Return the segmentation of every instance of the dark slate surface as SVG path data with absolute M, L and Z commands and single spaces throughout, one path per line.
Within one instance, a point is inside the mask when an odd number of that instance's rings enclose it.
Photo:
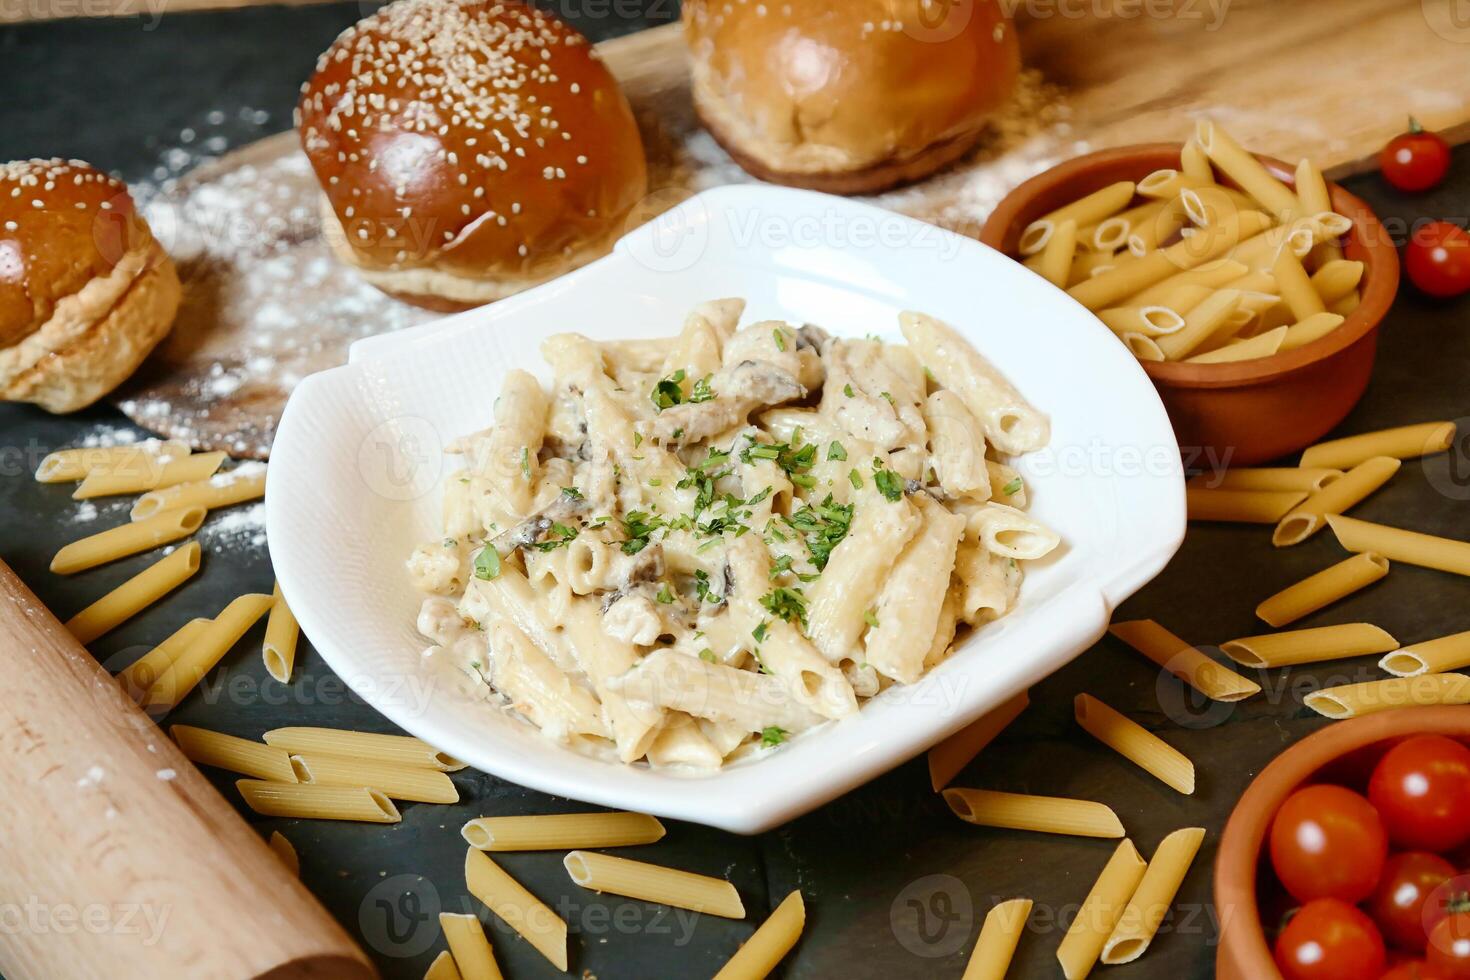
M 1025 894 L 1038 903 L 1013 976 L 1053 977 L 1059 935 L 1113 847 L 1112 843 L 979 830 L 953 819 L 928 789 L 924 763 L 916 760 L 801 820 L 753 840 L 679 823 L 648 856 L 665 863 L 732 878 L 751 912 L 747 922 L 733 923 L 585 893 L 569 885 L 557 854 L 508 854 L 507 869 L 567 916 L 573 930 L 572 972 L 612 980 L 709 976 L 780 897 L 798 885 L 808 897 L 809 930 L 783 975 L 798 980 L 844 975 L 863 978 L 958 977 L 981 915 L 996 900 Z M 1032 707 L 958 783 L 1101 799 L 1113 805 L 1145 855 L 1174 828 L 1200 823 L 1210 834 L 1162 938 L 1140 963 L 1108 972 L 1119 979 L 1211 977 L 1218 916 L 1210 902 L 1210 861 L 1232 803 L 1255 773 L 1282 748 L 1325 723 L 1299 706 L 1302 693 L 1324 683 L 1367 677 L 1373 659 L 1261 675 L 1267 694 L 1242 705 L 1190 711 L 1176 683 L 1112 640 L 1105 640 L 1058 674 L 1035 685 Z M 149 177 L 188 127 L 236 144 L 285 127 L 298 83 L 333 36 L 362 13 L 356 4 L 0 27 L 0 159 L 52 154 L 83 157 L 135 180 Z M 280 828 L 297 844 L 307 884 L 374 955 L 386 977 L 419 977 L 441 945 L 432 913 L 442 909 L 480 911 L 463 890 L 460 824 L 470 816 L 579 809 L 480 773 L 455 776 L 465 801 L 451 808 L 408 804 L 396 828 L 250 818 L 263 833 Z M 1260 598 L 1341 556 L 1328 535 L 1278 553 L 1260 528 L 1194 526 L 1172 566 L 1119 614 L 1157 617 L 1194 642 L 1216 642 L 1262 629 L 1251 613 Z M 0 405 L 0 554 L 63 619 L 146 564 L 143 557 L 64 580 L 45 567 L 58 545 L 105 524 L 78 525 L 65 488 L 39 486 L 28 477 L 45 451 L 73 443 L 99 422 L 123 422 L 106 409 L 60 420 L 28 407 Z M 1470 300 L 1434 304 L 1406 288 L 1384 329 L 1374 384 L 1342 433 L 1430 419 L 1459 418 L 1470 428 Z M 289 688 L 271 683 L 260 666 L 258 627 L 173 719 L 252 737 L 274 726 L 302 723 L 391 730 L 305 648 Z M 147 614 L 95 645 L 100 659 L 118 666 L 192 616 L 211 615 L 241 590 L 269 590 L 272 576 L 263 546 L 207 548 L 205 572 Z M 1382 624 L 1405 642 L 1470 628 L 1465 580 L 1401 566 L 1348 606 L 1316 614 L 1302 626 L 1362 619 Z M 1074 727 L 1070 699 L 1083 688 L 1157 729 L 1200 765 L 1200 791 L 1186 800 L 1120 762 Z M 1410 464 L 1358 514 L 1445 535 L 1470 536 L 1470 464 L 1459 454 Z M 1385 217 L 1464 216 L 1470 209 L 1470 152 L 1460 151 L 1450 183 L 1430 196 L 1405 199 L 1369 175 L 1349 184 Z M 593 37 L 609 36 L 672 16 L 669 0 L 567 0 L 561 8 Z M 557 975 L 536 953 L 495 920 L 490 933 L 507 976 L 519 980 Z M 236 804 L 230 779 L 210 773 Z

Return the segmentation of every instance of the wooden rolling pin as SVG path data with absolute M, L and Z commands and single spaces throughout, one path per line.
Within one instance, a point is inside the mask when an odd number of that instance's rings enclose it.
M 316 980 L 366 980 L 377 975 L 364 953 L 162 732 L 121 693 L 109 676 L 5 565 L 0 561 L 0 671 L 5 679 L 0 704 L 0 971 L 7 980 L 75 978 L 312 978 Z

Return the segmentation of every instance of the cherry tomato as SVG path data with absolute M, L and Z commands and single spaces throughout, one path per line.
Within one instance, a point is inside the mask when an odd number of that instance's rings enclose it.
M 1398 189 L 1409 192 L 1418 192 L 1430 189 L 1440 183 L 1449 169 L 1451 158 L 1450 146 L 1439 135 L 1424 130 L 1415 118 L 1410 117 L 1408 131 L 1392 139 L 1380 153 L 1380 166 L 1387 181 Z
M 1428 929 L 1433 923 L 1426 920 L 1426 903 L 1439 888 L 1456 876 L 1454 866 L 1438 855 L 1426 852 L 1404 852 L 1388 857 L 1376 889 L 1369 903 L 1368 911 L 1381 930 L 1387 941 L 1401 948 L 1418 952 L 1425 948 Z
M 1423 735 L 1410 738 L 1389 749 L 1370 777 L 1368 797 L 1382 818 L 1390 839 L 1399 847 L 1440 852 L 1454 849 L 1470 838 L 1470 748 L 1452 739 L 1438 735 Z
M 1446 980 L 1467 980 L 1470 976 L 1470 912 L 1457 912 L 1441 920 L 1430 933 L 1427 951 L 1427 961 L 1430 967 L 1442 974 Z
M 1456 225 L 1442 221 L 1434 221 L 1415 229 L 1405 250 L 1404 265 L 1408 276 L 1419 289 L 1429 295 L 1442 298 L 1457 296 L 1470 288 L 1470 235 Z
M 1470 912 L 1470 875 L 1461 874 L 1442 882 L 1434 888 L 1425 901 L 1421 911 L 1421 919 L 1426 936 L 1445 918 L 1456 913 Z
M 1410 960 L 1399 963 L 1381 976 L 1378 980 L 1449 980 L 1445 976 L 1437 971 L 1424 960 Z
M 1368 916 L 1350 904 L 1330 897 L 1308 902 L 1289 920 L 1277 939 L 1274 951 L 1275 960 L 1285 980 L 1378 980 L 1385 968 L 1386 952 L 1382 937 Z
M 1387 852 L 1387 838 L 1378 813 L 1364 797 L 1340 786 L 1320 784 L 1297 790 L 1284 802 L 1274 818 L 1270 833 L 1270 853 L 1276 874 L 1287 891 L 1300 902 L 1329 897 L 1355 903 L 1369 896 L 1378 882 Z

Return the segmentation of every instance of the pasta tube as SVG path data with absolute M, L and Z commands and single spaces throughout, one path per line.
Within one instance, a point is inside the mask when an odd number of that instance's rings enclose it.
M 1279 628 L 1333 603 L 1387 576 L 1390 566 L 1388 561 L 1373 553 L 1361 553 L 1353 556 L 1313 575 L 1277 593 L 1260 603 L 1256 610 L 1257 616 L 1273 627 Z
M 261 815 L 310 819 L 329 819 L 376 823 L 398 823 L 402 817 L 390 799 L 375 790 L 363 787 L 341 787 L 242 779 L 235 783 L 247 806 Z
M 329 755 L 367 758 L 393 764 L 425 767 L 450 772 L 465 769 L 465 764 L 414 737 L 371 733 L 327 728 L 289 727 L 267 731 L 263 736 L 264 742 L 297 754 Z
M 484 817 L 469 821 L 460 832 L 471 846 L 488 851 L 521 851 L 582 849 L 620 847 L 655 843 L 664 837 L 665 829 L 657 817 L 628 812 L 600 812 L 596 813 L 546 814 L 530 816 Z
M 1139 620 L 1111 624 L 1109 632 L 1202 694 L 1216 701 L 1233 702 L 1255 695 L 1262 690 L 1259 685 L 1211 659 L 1182 640 L 1153 620 Z
M 767 919 L 715 976 L 713 980 L 762 980 L 777 966 L 799 939 L 805 923 L 805 911 L 802 896 L 799 890 L 790 893 Z
M 1341 514 L 1356 505 L 1390 480 L 1402 464 L 1394 457 L 1381 456 L 1371 458 L 1356 465 L 1341 478 L 1311 495 L 1283 516 L 1272 536 L 1273 544 L 1278 547 L 1298 544 L 1325 527 L 1328 515 Z
M 450 951 L 444 950 L 439 953 L 431 963 L 424 976 L 424 980 L 463 980 L 452 955 Z
M 1187 356 L 1208 342 L 1221 331 L 1230 315 L 1239 307 L 1242 296 L 1240 290 L 1224 289 L 1215 293 L 1190 311 L 1184 318 L 1184 326 L 1179 330 L 1159 338 L 1156 343 L 1166 359 L 1176 360 Z
M 564 859 L 564 866 L 575 883 L 596 892 L 619 895 L 732 919 L 744 919 L 745 911 L 737 890 L 726 880 L 605 854 L 579 850 L 569 852 Z
M 1162 305 L 1179 310 L 1177 299 L 1184 287 L 1204 289 L 1199 295 L 1201 299 L 1210 291 L 1232 284 L 1249 274 L 1251 270 L 1245 264 L 1226 258 L 1211 261 L 1189 270 L 1178 272 L 1138 293 L 1130 301 L 1130 305 Z
M 1177 311 L 1164 306 L 1127 306 L 1097 311 L 1098 318 L 1116 334 L 1141 333 L 1146 336 L 1156 338 L 1177 332 L 1185 326 L 1185 320 Z
M 1282 326 L 1246 339 L 1234 341 L 1225 346 L 1186 358 L 1187 363 L 1217 363 L 1243 361 L 1270 356 L 1278 352 L 1288 331 L 1288 327 Z
M 69 619 L 65 625 L 79 643 L 86 644 L 108 632 L 154 603 L 195 574 L 200 565 L 200 546 L 192 540 L 131 578 Z
M 1292 324 L 1288 327 L 1279 347 L 1280 351 L 1297 349 L 1328 335 L 1342 325 L 1345 319 L 1342 315 L 1323 311 L 1307 317 Z
M 1357 289 L 1364 273 L 1364 262 L 1336 259 L 1325 263 L 1313 273 L 1310 282 L 1324 304 L 1329 306 L 1347 296 Z
M 942 791 L 946 802 L 958 818 L 975 825 L 1088 837 L 1119 838 L 1124 836 L 1124 830 L 1113 810 L 1104 804 L 1092 801 L 963 788 L 950 788 Z
M 1195 767 L 1187 757 L 1154 734 L 1091 695 L 1083 693 L 1074 698 L 1075 721 L 1087 732 L 1162 782 L 1181 793 L 1191 796 L 1195 788 Z
M 1126 180 L 1112 184 L 1051 212 L 1032 222 L 1024 229 L 1018 242 L 1018 250 L 1022 256 L 1038 253 L 1046 246 L 1058 225 L 1068 220 L 1074 221 L 1078 228 L 1093 224 L 1123 209 L 1134 196 L 1135 184 Z
M 459 802 L 459 793 L 446 773 L 439 770 L 386 763 L 379 761 L 327 755 L 290 755 L 290 763 L 297 780 L 303 783 L 339 786 L 369 786 L 391 799 L 442 804 Z
M 1470 704 L 1470 676 L 1457 673 L 1427 673 L 1410 677 L 1398 677 L 1321 689 L 1305 696 L 1304 704 L 1321 715 L 1337 720 L 1398 708 L 1413 706 Z
M 179 654 L 164 672 L 145 693 L 139 705 L 155 714 L 164 714 L 173 709 L 203 678 L 266 611 L 270 604 L 270 597 L 262 594 L 246 594 L 236 598 L 213 620 L 200 631 L 197 638 Z
M 226 452 L 218 451 L 169 459 L 163 456 L 139 455 L 135 464 L 122 463 L 114 468 L 105 469 L 93 468 L 71 496 L 76 500 L 141 492 L 209 478 L 227 458 Z
M 1040 264 L 1039 273 L 1055 285 L 1062 288 L 1066 287 L 1077 242 L 1077 226 L 1075 220 L 1067 219 L 1056 225 L 1040 255 Z
M 184 538 L 198 530 L 206 514 L 204 508 L 196 507 L 161 513 L 147 520 L 121 525 L 73 542 L 60 549 L 51 561 L 50 570 L 58 574 L 72 574 Z
M 161 466 L 160 457 L 172 459 L 188 456 L 192 449 L 180 440 L 165 440 L 149 439 L 144 441 L 104 447 L 83 447 L 54 451 L 42 459 L 34 478 L 41 483 L 56 483 L 82 480 L 93 470 L 112 470 L 126 467 Z M 149 461 L 136 460 L 135 457 L 151 457 Z
M 1004 980 L 1034 903 L 1030 899 L 1020 898 L 998 903 L 988 912 L 961 980 Z
M 257 462 L 242 463 L 231 470 L 197 481 L 177 484 L 161 489 L 152 490 L 140 496 L 131 509 L 130 516 L 133 521 L 143 520 L 165 510 L 194 506 L 216 509 L 260 498 L 265 494 L 266 464 Z
M 1410 677 L 1428 673 L 1439 673 L 1470 666 L 1470 630 L 1410 645 L 1388 654 L 1381 660 L 1379 666 L 1386 671 L 1399 677 Z
M 1145 873 L 1147 866 L 1131 841 L 1125 838 L 1120 843 L 1088 893 L 1057 951 L 1057 957 L 1066 980 L 1084 980 L 1091 972 Z
M 1080 227 L 1078 233 L 1078 246 L 1097 250 L 1101 254 L 1110 253 L 1125 245 L 1129 236 L 1137 228 L 1141 227 L 1162 211 L 1169 203 L 1163 200 L 1151 200 L 1119 212 L 1092 225 Z
M 278 831 L 273 831 L 266 845 L 271 849 L 292 874 L 299 876 L 300 870 L 300 864 L 299 857 L 294 847 L 288 839 Z
M 169 734 L 186 758 L 195 763 L 223 769 L 264 780 L 289 783 L 298 781 L 289 756 L 284 750 L 226 734 L 186 725 L 170 726 Z
M 268 673 L 280 683 L 289 683 L 294 664 L 295 654 L 299 636 L 299 625 L 284 598 L 278 582 L 273 587 L 272 602 L 262 649 L 263 660 Z
M 1329 191 L 1320 170 L 1311 160 L 1304 158 L 1299 162 L 1295 172 L 1295 190 L 1307 213 L 1313 214 L 1331 210 L 1332 206 Z M 1318 245 L 1315 251 L 1320 263 L 1341 259 L 1342 251 L 1335 241 L 1327 240 Z
M 1223 472 L 1202 473 L 1190 479 L 1187 485 L 1204 489 L 1267 491 L 1299 491 L 1309 493 L 1316 492 L 1344 475 L 1343 471 L 1329 468 L 1304 468 L 1294 467 L 1254 468 L 1243 467 L 1229 469 Z
M 1271 175 L 1255 157 L 1245 150 L 1218 125 L 1209 120 L 1198 120 L 1195 137 L 1210 159 L 1219 170 L 1234 180 L 1246 193 L 1266 207 L 1279 221 L 1286 222 L 1303 215 L 1306 211 L 1297 195 L 1283 183 Z
M 1297 256 L 1290 249 L 1283 249 L 1273 263 L 1272 272 L 1282 299 L 1297 320 L 1304 320 L 1317 315 L 1326 313 L 1326 307 Z
M 1453 443 L 1456 432 L 1454 422 L 1443 421 L 1426 423 L 1376 431 L 1316 444 L 1303 451 L 1300 465 L 1311 467 L 1328 467 L 1348 469 L 1376 456 L 1390 456 L 1401 460 L 1446 451 Z
M 466 853 L 465 872 L 467 888 L 472 894 L 541 953 L 546 959 L 564 973 L 567 969 L 567 924 L 481 851 L 471 848 Z
M 1341 659 L 1396 650 L 1400 646 L 1392 636 L 1379 627 L 1366 623 L 1350 623 L 1247 637 L 1226 642 L 1220 649 L 1237 662 L 1248 667 L 1273 668 Z
M 1208 489 L 1189 486 L 1186 490 L 1188 518 L 1192 520 L 1239 522 L 1270 524 L 1275 522 L 1308 497 L 1307 493 L 1299 491 L 1256 491 Z
M 932 788 L 936 792 L 943 790 L 949 782 L 1029 705 L 1028 693 L 1023 691 L 931 748 L 927 755 L 927 759 Z
M 191 620 L 122 671 L 115 678 L 119 685 L 132 701 L 139 702 L 150 687 L 161 677 L 184 650 L 189 648 L 202 632 L 212 621 L 205 617 Z
M 1470 576 L 1470 543 L 1367 522 L 1340 515 L 1328 515 L 1326 519 L 1341 545 L 1351 552 L 1374 552 L 1392 561 Z
M 482 925 L 476 915 L 440 912 L 439 922 L 455 964 L 463 980 L 502 980 L 502 975 L 495 961 L 491 947 Z
M 1205 832 L 1203 828 L 1185 828 L 1169 834 L 1160 844 L 1101 953 L 1101 961 L 1107 965 L 1131 962 L 1141 956 L 1149 946 L 1175 897 L 1201 845 Z

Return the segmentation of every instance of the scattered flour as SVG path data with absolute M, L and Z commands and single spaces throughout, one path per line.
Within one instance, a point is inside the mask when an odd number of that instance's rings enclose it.
M 236 551 L 263 547 L 266 543 L 264 503 L 258 501 L 248 506 L 237 506 L 212 514 L 198 533 L 207 550 L 213 552 L 223 549 Z
M 89 788 L 97 786 L 103 780 L 105 773 L 103 769 L 99 766 L 94 765 L 89 768 L 84 776 L 77 780 L 76 785 L 80 788 Z

